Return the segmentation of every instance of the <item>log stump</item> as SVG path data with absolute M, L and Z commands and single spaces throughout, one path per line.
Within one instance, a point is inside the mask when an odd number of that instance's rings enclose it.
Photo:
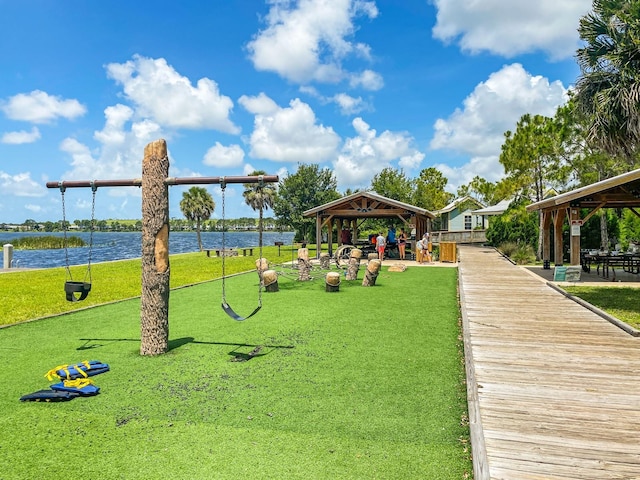
M 381 266 L 382 262 L 378 259 L 373 260 L 369 261 L 362 284 L 362 286 L 374 286 L 376 282 Z
M 329 253 L 325 252 L 324 252 L 320 254 L 320 264 L 322 269 L 327 269 L 327 271 L 330 267 L 330 257 Z
M 376 253 L 369 253 L 367 258 L 369 261 L 372 260 L 379 259 L 379 255 Z
M 299 248 L 298 251 L 298 281 L 307 281 L 311 280 L 310 273 L 311 268 L 311 264 L 309 260 L 309 253 L 307 248 Z
M 360 266 L 360 262 L 362 255 L 362 250 L 353 248 L 350 252 L 349 264 L 347 269 L 346 280 L 357 280 L 357 277 Z
M 261 259 L 257 259 L 255 263 L 257 272 L 260 280 L 260 285 L 265 286 L 264 280 L 263 277 L 263 273 L 268 270 L 268 260 L 264 258 L 259 258 Z
M 266 292 L 278 292 L 279 288 L 277 272 L 274 270 L 265 270 L 262 275 L 262 279 Z
M 388 269 L 389 272 L 404 272 L 407 268 L 407 266 L 405 264 L 401 263 L 396 263 L 391 266 Z
M 340 273 L 336 272 L 327 272 L 325 279 L 325 292 L 338 292 L 340 284 Z

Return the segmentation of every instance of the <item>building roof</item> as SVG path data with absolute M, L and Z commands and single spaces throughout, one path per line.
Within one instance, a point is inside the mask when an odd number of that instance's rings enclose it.
M 307 217 L 317 215 L 332 215 L 343 218 L 381 218 L 411 215 L 421 215 L 432 219 L 436 216 L 431 212 L 422 208 L 382 196 L 370 191 L 364 191 L 355 193 L 313 208 L 302 213 Z
M 507 210 L 512 200 L 513 199 L 505 199 L 494 205 L 473 211 L 472 213 L 478 215 L 499 215 L 503 213 Z
M 452 211 L 460 205 L 468 201 L 469 201 L 477 205 L 478 207 L 482 208 L 485 206 L 481 202 L 474 198 L 467 195 L 456 199 L 446 206 L 441 209 L 434 212 L 437 216 L 443 213 L 447 213 Z
M 569 205 L 584 208 L 611 208 L 640 207 L 640 168 L 626 173 L 549 198 L 540 201 L 527 206 L 527 211 L 546 210 L 552 210 L 564 205 Z

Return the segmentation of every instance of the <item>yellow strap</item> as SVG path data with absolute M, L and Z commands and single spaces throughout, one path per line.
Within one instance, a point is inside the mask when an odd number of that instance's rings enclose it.
M 57 373 L 59 369 L 60 370 L 64 370 L 69 366 L 67 365 L 61 365 L 52 369 L 45 374 L 46 378 L 51 381 L 55 378 L 61 379 L 60 378 L 62 377 Z M 68 375 L 68 370 L 67 373 Z
M 64 378 L 57 371 L 63 371 L 66 378 L 69 379 L 71 375 L 70 374 L 69 369 L 72 368 L 76 370 L 82 377 L 88 378 L 88 376 L 84 369 L 80 368 L 80 365 L 84 365 L 87 369 L 91 369 L 91 364 L 86 359 L 79 364 L 73 365 L 71 366 L 67 364 L 58 366 L 52 369 L 45 374 L 46 378 L 51 381 L 55 378 L 60 379 Z
M 94 382 L 90 379 L 86 378 L 76 378 L 78 379 L 70 380 L 65 380 L 64 379 L 63 384 L 65 387 L 76 388 L 80 389 L 85 387 L 89 385 L 93 385 Z

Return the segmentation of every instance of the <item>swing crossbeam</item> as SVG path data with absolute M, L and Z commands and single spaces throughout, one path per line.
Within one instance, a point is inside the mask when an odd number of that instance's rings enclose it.
M 231 184 L 258 183 L 262 182 L 267 183 L 275 183 L 279 181 L 278 175 L 265 175 L 263 176 L 234 176 L 212 177 L 169 177 L 165 179 L 164 183 L 169 186 L 178 185 L 196 185 L 219 184 Z M 132 186 L 141 187 L 142 183 L 142 178 L 135 178 L 133 179 L 90 180 L 68 181 L 51 181 L 46 183 L 47 188 L 80 188 L 117 187 L 123 187 Z
M 276 175 L 252 176 L 193 177 L 169 177 L 164 180 L 164 184 L 169 186 L 176 185 L 197 185 L 218 184 L 222 185 L 223 199 L 223 219 L 224 217 L 224 192 L 227 184 L 277 183 L 280 178 Z M 68 188 L 92 188 L 94 195 L 97 188 L 102 187 L 124 187 L 131 186 L 142 187 L 142 178 L 133 179 L 90 180 L 68 181 L 51 181 L 46 183 L 46 188 L 58 188 L 63 193 Z M 67 281 L 65 285 L 65 291 L 68 301 L 80 301 L 86 298 L 91 288 L 91 283 Z M 223 255 L 223 292 L 222 307 L 226 314 L 237 321 L 242 321 L 255 315 L 261 308 L 261 300 L 255 310 L 245 317 L 238 315 L 226 301 L 224 282 L 225 278 L 224 257 Z M 223 232 L 223 250 L 224 248 L 224 230 Z

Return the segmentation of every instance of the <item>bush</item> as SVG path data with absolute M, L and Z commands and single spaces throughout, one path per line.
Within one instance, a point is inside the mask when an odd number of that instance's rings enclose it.
M 535 261 L 536 256 L 533 247 L 530 245 L 520 245 L 511 257 L 516 264 L 521 265 L 531 263 Z
M 515 242 L 503 242 L 498 248 L 499 251 L 503 254 L 508 257 L 510 257 L 516 252 L 518 248 L 518 244 Z

